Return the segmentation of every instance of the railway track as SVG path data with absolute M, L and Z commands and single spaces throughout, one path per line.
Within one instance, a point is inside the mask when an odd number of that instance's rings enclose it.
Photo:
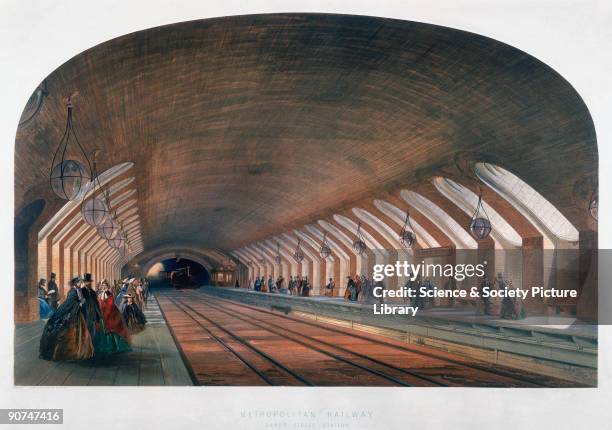
M 187 308 L 193 311 L 194 310 L 187 305 L 178 304 L 175 300 L 169 299 L 200 327 L 212 338 L 221 344 L 226 350 L 232 354 L 256 374 L 265 382 L 270 385 L 276 385 L 273 379 L 268 376 L 267 373 L 257 368 L 244 354 L 239 352 L 236 348 L 232 347 L 227 341 L 216 335 L 198 319 L 185 310 Z M 292 371 L 264 352 L 254 346 L 248 341 L 226 329 L 200 313 L 196 311 L 195 314 L 202 318 L 223 332 L 227 334 L 233 339 L 268 361 L 279 369 L 306 385 L 314 386 L 314 383 Z
M 272 312 L 267 310 L 195 292 L 185 292 L 178 294 L 161 294 L 158 299 L 177 342 L 198 383 L 206 385 L 327 385 L 408 386 L 467 386 L 524 387 L 562 386 L 567 383 L 536 375 L 517 375 L 515 371 L 491 366 L 423 347 L 402 345 L 390 340 L 357 333 L 309 320 Z M 192 342 L 194 336 L 200 339 L 200 348 Z M 205 363 L 211 357 L 217 357 L 217 362 Z M 194 334 L 194 326 L 199 333 Z
M 300 323 L 319 327 L 324 330 L 371 342 L 380 345 L 415 353 L 442 360 L 449 363 L 470 368 L 497 376 L 507 377 L 519 382 L 524 387 L 586 387 L 589 385 L 583 385 L 525 371 L 521 371 L 501 366 L 494 365 L 443 351 L 433 349 L 427 346 L 411 345 L 402 342 L 366 334 L 360 334 L 354 330 L 342 328 L 327 324 L 279 313 L 272 312 L 265 309 L 213 296 L 202 294 L 208 299 L 213 299 L 236 306 L 244 307 L 257 312 Z

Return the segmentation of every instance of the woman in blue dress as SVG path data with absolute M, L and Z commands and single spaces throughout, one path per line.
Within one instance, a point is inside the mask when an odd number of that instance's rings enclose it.
M 46 281 L 43 277 L 39 282 L 38 287 L 38 293 L 39 311 L 40 319 L 47 319 L 53 314 L 53 310 L 49 304 L 47 300 L 47 291 L 45 288 Z
M 123 300 L 124 295 L 127 294 L 128 288 L 129 286 L 128 279 L 125 279 L 122 286 L 117 294 L 115 298 L 115 304 L 119 309 L 121 312 L 121 307 L 124 301 Z

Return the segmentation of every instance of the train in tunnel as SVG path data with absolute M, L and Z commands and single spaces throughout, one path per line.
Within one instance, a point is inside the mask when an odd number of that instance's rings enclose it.
M 169 277 L 170 282 L 173 288 L 178 289 L 197 289 L 199 286 L 198 282 L 196 282 L 195 277 L 191 275 L 189 266 L 185 267 L 179 268 L 170 272 Z

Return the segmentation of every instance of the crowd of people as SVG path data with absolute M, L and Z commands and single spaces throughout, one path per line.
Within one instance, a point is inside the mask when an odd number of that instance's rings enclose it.
M 248 285 L 248 289 L 260 292 L 277 293 L 298 296 L 307 297 L 312 295 L 313 288 L 307 276 L 298 275 L 290 276 L 289 280 L 285 285 L 285 278 L 280 274 L 275 281 L 271 275 L 267 279 L 263 276 L 254 278 L 255 280 L 249 280 Z M 371 294 L 372 280 L 363 275 L 361 276 L 357 275 L 355 279 L 348 277 L 347 289 L 344 297 L 349 300 L 360 301 L 366 301 Z M 333 298 L 336 285 L 332 277 L 323 288 L 323 295 Z M 237 280 L 236 288 L 240 287 Z
M 526 314 L 523 304 L 523 300 L 519 297 L 483 297 L 481 293 L 481 298 L 483 309 L 483 313 L 486 315 L 500 317 L 504 319 L 521 319 L 525 318 Z M 479 286 L 480 293 L 487 287 L 491 290 L 497 290 L 502 291 L 514 288 L 511 280 L 504 279 L 502 274 L 498 273 L 496 277 L 492 282 L 486 274 L 485 274 Z
M 277 293 L 307 297 L 313 292 L 307 276 L 291 276 L 286 286 L 283 276 L 278 276 L 275 281 L 270 275 L 267 280 L 262 276 L 249 281 L 248 289 L 261 292 Z M 526 317 L 521 298 L 513 297 L 485 297 L 481 295 L 479 310 L 486 315 L 500 317 L 506 319 L 521 319 Z M 366 275 L 347 276 L 347 283 L 343 296 L 344 300 L 367 303 L 373 303 L 376 299 L 372 293 L 375 286 L 385 287 L 382 281 L 375 282 Z M 505 279 L 500 272 L 492 282 L 485 274 L 478 287 L 481 292 L 485 288 L 501 290 L 513 288 L 512 281 Z M 427 278 L 414 280 L 406 282 L 405 286 L 415 291 L 430 290 L 436 289 L 433 280 Z M 409 300 L 411 306 L 417 306 L 421 309 L 426 309 L 434 306 L 434 299 L 416 293 L 411 299 L 405 298 L 405 302 Z M 336 285 L 332 277 L 323 288 L 323 296 L 334 297 Z M 445 281 L 444 290 L 457 290 L 457 282 L 452 276 Z M 435 304 L 454 308 L 455 300 L 451 295 L 443 304 L 437 303 Z M 377 300 L 382 302 L 382 298 Z
M 249 280 L 248 288 L 255 291 L 264 292 L 286 294 L 290 295 L 307 297 L 311 295 L 312 287 L 307 276 L 290 276 L 289 281 L 285 285 L 285 278 L 281 275 L 274 280 L 270 275 L 266 281 L 265 276 L 257 277 L 256 276 L 255 281 Z
M 366 302 L 370 302 L 373 298 L 372 291 L 375 285 L 372 279 L 369 278 L 365 275 L 356 275 L 355 277 L 349 276 L 347 278 L 347 285 L 344 294 L 344 298 L 349 301 Z
M 38 285 L 38 298 L 40 319 L 47 319 L 59 306 L 59 293 L 56 282 L 56 274 L 52 272 L 48 284 L 45 278 L 40 279 Z
M 69 284 L 69 289 L 64 300 L 60 300 L 54 273 L 47 284 L 45 279 L 40 279 L 38 287 L 41 318 L 48 318 L 40 340 L 39 355 L 42 359 L 56 361 L 66 361 L 85 360 L 95 357 L 106 356 L 131 350 L 132 336 L 143 331 L 146 324 L 146 318 L 143 312 L 149 295 L 149 285 L 147 279 L 129 277 L 121 281 L 110 282 L 103 280 L 95 286 L 91 274 L 87 273 L 82 277 L 74 277 Z
M 483 277 L 478 286 L 480 301 L 477 305 L 480 312 L 485 315 L 499 317 L 505 319 L 520 319 L 525 318 L 526 314 L 523 304 L 523 300 L 519 297 L 493 297 L 481 294 L 487 287 L 489 291 L 494 290 L 501 290 L 513 289 L 512 281 L 504 278 L 502 273 L 498 273 L 496 278 L 491 281 L 486 273 Z M 427 290 L 432 290 L 436 287 L 431 280 L 427 279 L 422 280 L 408 281 L 405 286 L 419 292 L 423 287 Z M 411 306 L 417 306 L 421 309 L 427 309 L 433 305 L 433 300 L 420 294 L 412 298 L 411 302 Z M 445 283 L 444 290 L 457 290 L 457 284 L 453 277 L 449 277 Z M 454 307 L 455 303 L 455 299 L 451 296 L 443 306 Z

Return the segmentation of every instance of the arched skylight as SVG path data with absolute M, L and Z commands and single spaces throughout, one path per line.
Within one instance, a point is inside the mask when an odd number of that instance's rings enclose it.
M 351 239 L 342 231 L 332 224 L 324 220 L 319 220 L 318 223 L 323 229 L 332 234 L 345 245 L 351 247 L 352 243 Z
M 433 180 L 434 186 L 446 197 L 471 217 L 475 211 L 478 201 L 478 196 L 472 191 L 460 184 L 447 178 L 438 177 Z M 522 238 L 510 224 L 483 199 L 482 203 L 485 211 L 492 225 L 491 235 L 503 248 L 514 247 L 520 247 L 522 244 Z
M 111 199 L 111 207 L 114 207 L 136 194 L 136 189 L 132 188 L 126 192 L 121 193 L 116 199 Z M 133 181 L 134 178 L 130 178 L 123 181 L 117 185 L 117 190 L 121 189 Z M 115 192 L 112 186 L 110 191 L 111 197 Z
M 45 225 L 39 232 L 38 237 L 39 241 L 43 240 L 51 231 L 60 222 L 78 206 L 81 204 L 84 194 L 91 194 L 93 187 L 93 182 L 89 181 L 84 187 L 82 187 L 78 197 L 73 200 L 66 203 Z M 126 162 L 117 165 L 107 170 L 98 176 L 101 185 L 104 186 L 113 179 L 133 167 L 134 164 L 130 162 Z M 114 194 L 116 190 L 121 188 L 134 180 L 136 178 L 133 177 L 125 179 L 111 186 L 109 190 L 109 194 Z
M 319 258 L 318 254 L 316 254 L 310 249 L 306 246 L 304 246 L 304 243 L 309 243 L 299 238 L 301 242 L 300 248 L 304 253 L 307 256 L 317 264 L 318 264 Z M 298 239 L 293 237 L 286 233 L 282 233 L 281 236 L 288 244 L 294 251 L 297 247 L 298 243 Z
M 341 246 L 337 244 L 334 238 L 331 233 L 325 235 L 326 240 L 334 251 L 345 260 L 347 260 L 351 257 L 345 252 Z M 316 227 L 312 225 L 305 225 L 304 228 L 309 233 L 318 240 L 323 240 L 324 236 L 324 233 Z
M 438 226 L 453 241 L 458 249 L 477 249 L 477 242 L 468 234 L 466 230 L 444 211 L 438 206 L 426 198 L 413 191 L 401 190 L 401 197 L 414 207 Z
M 381 244 L 371 235 L 362 227 L 360 231 L 368 247 L 374 250 L 381 250 L 386 252 L 382 244 Z M 341 215 L 333 215 L 334 220 L 350 231 L 356 235 L 358 227 L 358 224 L 346 217 Z
M 358 208 L 353 208 L 352 211 L 362 222 L 366 223 L 376 230 L 380 234 L 390 243 L 397 249 L 402 249 L 403 247 L 399 241 L 398 233 L 377 217 L 369 212 L 365 210 Z
M 475 172 L 482 181 L 514 206 L 544 234 L 549 237 L 554 235 L 554 238 L 577 243 L 579 234 L 576 228 L 545 198 L 529 185 L 512 173 L 500 167 L 487 163 L 476 163 Z
M 275 257 L 278 251 L 282 257 L 289 262 L 289 264 L 294 271 L 297 270 L 297 263 L 293 257 L 293 250 L 286 244 L 284 240 L 280 240 L 277 238 L 275 238 L 264 241 L 266 242 L 268 251 L 272 253 Z
M 119 215 L 129 209 L 137 203 L 137 201 L 136 199 L 132 199 L 132 200 L 125 202 L 116 210 L 116 215 Z
M 394 205 L 383 200 L 375 200 L 374 205 L 384 214 L 395 221 L 398 225 L 403 226 L 405 221 L 405 213 Z M 421 245 L 427 245 L 427 247 L 439 247 L 440 245 L 420 224 L 416 222 L 411 215 L 409 218 L 410 223 L 414 229 L 417 236 L 417 239 Z
M 314 249 L 316 250 L 320 249 L 320 243 L 315 242 L 309 235 L 302 232 L 298 230 L 293 230 L 293 233 L 304 242 L 305 242 L 309 245 Z M 327 257 L 328 260 L 333 262 L 335 259 L 332 254 Z

